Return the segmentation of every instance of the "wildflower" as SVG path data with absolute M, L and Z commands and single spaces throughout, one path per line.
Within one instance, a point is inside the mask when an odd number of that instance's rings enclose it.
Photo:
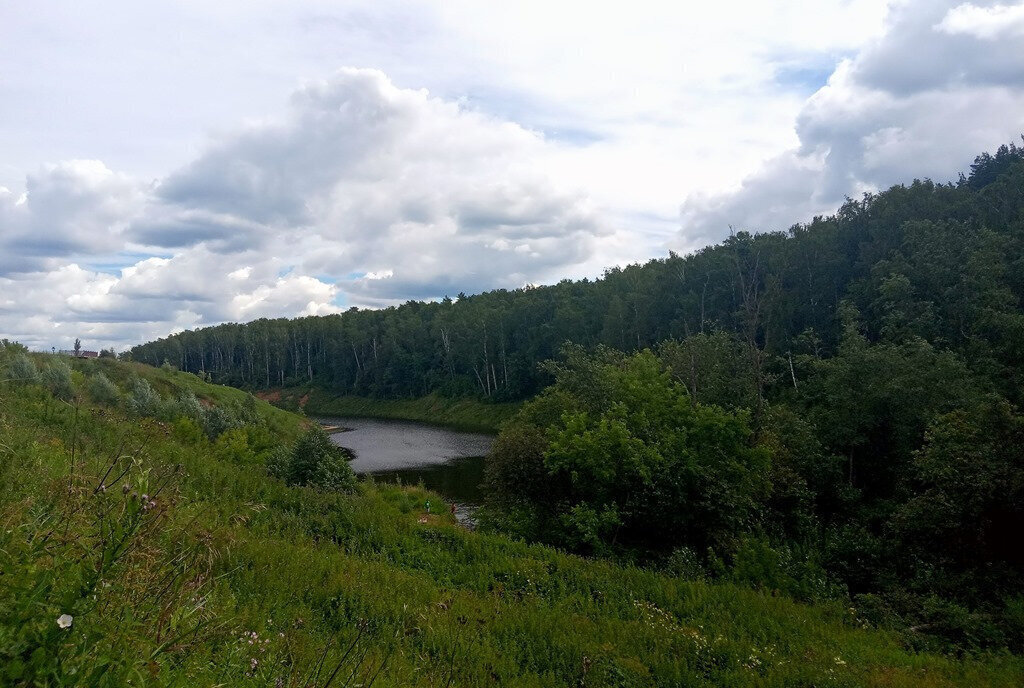
M 68 614 L 61 614 L 57 619 L 57 625 L 62 629 L 66 629 L 72 626 L 73 621 L 73 617 Z

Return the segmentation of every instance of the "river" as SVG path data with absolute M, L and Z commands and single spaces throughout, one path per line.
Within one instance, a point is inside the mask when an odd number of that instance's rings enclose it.
M 461 522 L 471 524 L 473 511 L 480 502 L 484 457 L 490 450 L 494 437 L 490 435 L 461 432 L 413 422 L 343 417 L 318 419 L 321 423 L 347 429 L 330 435 L 333 442 L 352 451 L 354 455 L 351 466 L 358 475 L 372 475 L 378 482 L 398 482 L 414 485 L 422 482 L 425 487 L 438 493 L 457 505 L 457 516 Z

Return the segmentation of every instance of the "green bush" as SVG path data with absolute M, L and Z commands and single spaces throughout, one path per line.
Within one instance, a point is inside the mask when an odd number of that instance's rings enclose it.
M 536 532 L 519 534 L 590 554 L 625 549 L 668 552 L 683 545 L 702 551 L 710 546 L 728 552 L 735 540 L 755 527 L 758 510 L 768 491 L 769 452 L 753 445 L 747 415 L 696 403 L 650 351 L 629 355 L 601 348 L 593 355 L 571 345 L 564 350 L 562 361 L 548 366 L 556 381 L 503 428 L 488 460 L 486 480 L 490 510 L 510 515 L 491 519 L 497 524 L 512 522 L 516 527 L 532 524 Z
M 176 439 L 184 444 L 191 445 L 198 445 L 204 443 L 207 439 L 205 433 L 197 422 L 191 418 L 183 417 L 179 417 L 173 423 L 173 434 Z
M 204 430 L 211 441 L 215 440 L 222 434 L 230 429 L 240 427 L 242 423 L 231 410 L 218 406 L 214 406 L 204 411 L 201 420 Z
M 332 442 L 326 432 L 320 426 L 316 425 L 308 429 L 298 440 L 292 449 L 286 475 L 287 482 L 292 485 L 307 485 L 329 490 L 352 491 L 356 486 L 356 478 L 349 464 L 346 452 Z
M 702 580 L 706 578 L 707 574 L 698 554 L 688 547 L 683 546 L 675 549 L 666 562 L 665 568 L 667 573 L 685 580 Z
M 1006 599 L 1002 616 L 1007 635 L 1011 649 L 1019 653 L 1024 652 L 1024 595 L 1017 595 Z
M 169 398 L 160 402 L 154 415 L 161 420 L 171 423 L 179 418 L 187 418 L 197 421 L 201 421 L 206 411 L 192 392 L 187 391 L 175 398 Z
M 197 422 L 201 421 L 205 413 L 205 409 L 199 401 L 195 394 L 190 391 L 186 391 L 178 397 L 176 410 L 177 416 L 189 419 Z
M 161 403 L 161 399 L 159 395 L 144 378 L 135 378 L 132 383 L 126 402 L 127 407 L 129 412 L 137 416 L 147 416 L 152 417 L 156 416 L 160 409 Z
M 34 362 L 23 351 L 13 356 L 6 368 L 5 373 L 5 379 L 18 382 L 24 384 L 30 384 L 38 381 L 39 372 Z
M 731 577 L 734 581 L 765 589 L 782 591 L 794 598 L 806 601 L 820 601 L 842 596 L 845 592 L 830 579 L 822 567 L 812 557 L 805 555 L 790 544 L 773 543 L 762 537 L 748 537 L 743 539 L 733 558 Z
M 12 341 L 5 338 L 0 338 L 0 356 L 10 355 L 12 356 L 19 353 L 24 354 L 28 353 L 27 347 L 16 341 Z
M 69 401 L 74 397 L 75 391 L 70 367 L 62 361 L 52 361 L 41 373 L 40 378 L 44 385 L 49 389 L 53 396 L 64 401 Z
M 291 460 L 292 452 L 290 448 L 284 445 L 280 445 L 271 452 L 266 461 L 266 467 L 269 475 L 282 480 L 287 480 Z
M 98 373 L 90 379 L 88 389 L 90 398 L 94 401 L 101 404 L 110 405 L 116 404 L 120 398 L 120 391 L 116 385 L 112 382 L 102 373 Z

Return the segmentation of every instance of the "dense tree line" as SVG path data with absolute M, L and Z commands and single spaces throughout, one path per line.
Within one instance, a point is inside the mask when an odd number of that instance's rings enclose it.
M 379 310 L 351 310 L 339 315 L 258 321 L 191 330 L 132 348 L 132 359 L 158 365 L 166 361 L 184 370 L 209 373 L 215 381 L 252 388 L 309 383 L 339 392 L 394 399 L 431 393 L 506 400 L 530 398 L 552 380 L 537 364 L 554 357 L 564 342 L 634 351 L 665 341 L 724 331 L 741 340 L 753 355 L 759 394 L 778 376 L 791 377 L 788 359 L 806 352 L 825 359 L 835 353 L 841 335 L 840 304 L 847 301 L 860 312 L 869 341 L 921 339 L 936 347 L 962 355 L 974 372 L 993 382 L 1007 396 L 1019 402 L 1024 341 L 1020 305 L 1024 290 L 1024 258 L 1021 210 L 1024 206 L 1024 165 L 1020 148 L 1009 146 L 977 158 L 969 175 L 950 185 L 921 181 L 849 201 L 835 214 L 780 232 L 734 234 L 722 243 L 685 256 L 676 255 L 609 271 L 599 280 L 566 281 L 547 287 L 501 290 L 433 302 L 414 302 Z

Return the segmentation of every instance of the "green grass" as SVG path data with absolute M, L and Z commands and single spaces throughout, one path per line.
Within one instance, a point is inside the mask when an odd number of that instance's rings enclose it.
M 76 359 L 61 357 L 77 372 L 87 377 L 100 371 L 123 390 L 128 388 L 129 382 L 134 376 L 146 379 L 155 390 L 164 396 L 175 396 L 186 391 L 192 392 L 202 401 L 211 405 L 244 404 L 251 395 L 246 391 L 227 386 L 208 383 L 193 374 L 172 369 L 155 368 L 141 363 L 120 361 L 113 359 Z M 284 439 L 293 440 L 305 422 L 297 420 L 294 414 L 257 398 L 256 403 L 258 413 L 270 429 Z M 50 357 L 44 355 L 36 357 L 41 363 Z
M 501 425 L 515 414 L 519 407 L 517 403 L 489 403 L 474 399 L 452 399 L 434 395 L 411 399 L 387 400 L 346 395 L 340 396 L 314 387 L 276 390 L 264 396 L 275 400 L 275 404 L 294 410 L 301 410 L 308 415 L 324 417 L 337 416 L 391 419 L 414 421 L 449 427 L 460 430 L 495 433 L 500 429 Z
M 424 500 L 438 498 L 421 489 L 363 483 L 358 494 L 348 495 L 287 487 L 261 470 L 264 432 L 229 431 L 214 443 L 183 425 L 128 418 L 117 408 L 57 403 L 39 386 L 0 385 L 0 685 L 40 668 L 38 685 L 325 686 L 337 666 L 331 686 L 950 686 L 1018 686 L 1024 684 L 1024 661 L 1007 654 L 958 659 L 910 651 L 896 634 L 866 628 L 843 604 L 811 606 L 734 585 L 693 582 L 459 528 L 445 514 L 424 519 Z M 179 373 L 104 362 L 107 375 L 123 386 L 133 373 L 143 375 L 167 394 L 187 387 L 208 401 L 237 401 L 237 390 L 215 387 Z M 257 406 L 263 429 L 295 436 L 304 420 L 263 404 Z M 162 484 L 156 507 L 143 511 L 137 506 L 141 490 L 151 494 Z M 103 476 L 111 465 L 129 470 L 119 483 Z M 61 630 L 55 622 L 61 613 L 73 613 L 74 625 Z M 96 362 L 75 366 L 83 377 Z

